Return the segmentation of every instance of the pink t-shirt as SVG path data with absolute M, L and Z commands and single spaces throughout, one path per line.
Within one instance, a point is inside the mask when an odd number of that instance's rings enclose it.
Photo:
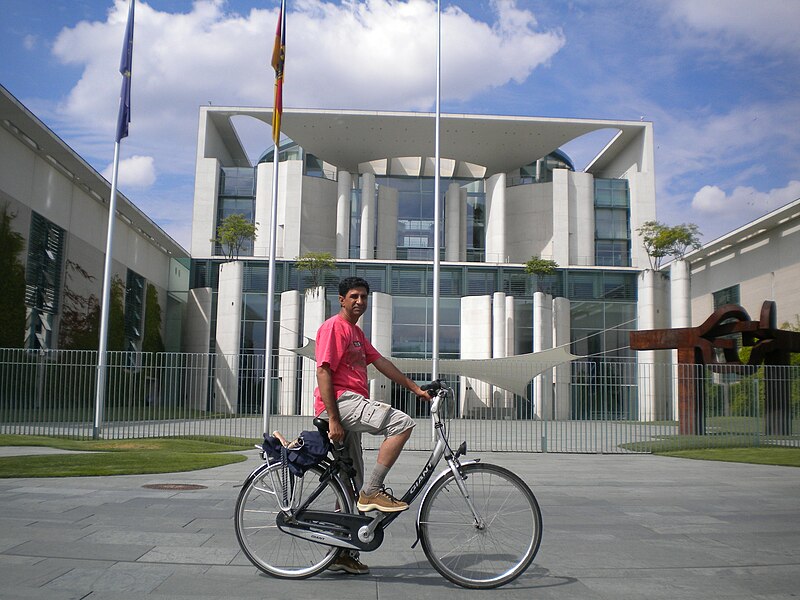
M 369 389 L 367 373 L 367 366 L 383 356 L 370 343 L 361 329 L 337 314 L 324 322 L 317 333 L 315 354 L 318 367 L 326 364 L 330 367 L 335 395 L 337 399 L 344 391 L 351 391 L 369 398 Z M 319 387 L 314 390 L 315 402 L 315 415 L 319 415 L 325 408 L 319 392 Z

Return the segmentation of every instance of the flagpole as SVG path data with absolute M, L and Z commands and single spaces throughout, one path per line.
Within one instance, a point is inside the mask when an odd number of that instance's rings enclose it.
M 436 73 L 435 127 L 435 157 L 434 166 L 435 170 L 434 185 L 434 246 L 433 269 L 433 325 L 432 348 L 432 373 L 433 379 L 438 379 L 439 375 L 439 315 L 440 293 L 440 234 L 441 222 L 440 171 L 440 150 L 441 88 L 441 0 L 437 0 L 437 40 Z
M 267 300 L 266 319 L 266 344 L 265 384 L 263 399 L 263 430 L 265 434 L 269 434 L 269 413 L 271 405 L 272 387 L 271 375 L 272 371 L 273 357 L 272 339 L 274 327 L 275 262 L 277 231 L 277 204 L 279 160 L 279 146 L 276 142 L 273 154 L 273 166 L 272 195 L 270 225 L 270 232 Z
M 103 281 L 103 289 L 101 307 L 101 317 L 99 338 L 95 409 L 93 432 L 93 439 L 98 439 L 101 431 L 103 419 L 102 409 L 104 404 L 107 363 L 107 349 L 112 269 L 113 258 L 112 254 L 116 214 L 117 186 L 120 141 L 115 142 L 109 210 Z
M 276 34 L 275 47 L 273 51 L 272 64 L 276 71 L 275 92 L 273 110 L 273 140 L 274 144 L 273 157 L 272 197 L 271 206 L 267 301 L 266 313 L 265 362 L 265 368 L 262 415 L 264 435 L 269 434 L 269 414 L 271 406 L 272 390 L 272 380 L 274 320 L 275 266 L 277 239 L 277 208 L 279 169 L 279 155 L 280 125 L 282 109 L 282 91 L 283 69 L 285 58 L 285 21 L 286 15 L 285 0 L 281 0 L 279 18 Z
M 120 140 L 128 135 L 128 127 L 130 120 L 130 99 L 133 41 L 134 11 L 135 0 L 130 0 L 120 70 L 123 77 L 120 98 L 116 132 L 110 197 L 109 201 L 107 235 L 105 256 L 101 307 L 96 384 L 95 410 L 93 428 L 93 439 L 98 439 L 102 429 L 107 367 L 107 354 L 112 271 L 113 265 L 113 245 L 116 216 L 117 192 Z

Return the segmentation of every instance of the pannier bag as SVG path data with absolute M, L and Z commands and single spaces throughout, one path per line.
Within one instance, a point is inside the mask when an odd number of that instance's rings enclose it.
M 265 435 L 262 450 L 271 463 L 276 462 L 283 462 L 293 475 L 300 477 L 311 467 L 318 464 L 327 455 L 329 442 L 317 431 L 304 431 L 286 447 L 276 436 Z

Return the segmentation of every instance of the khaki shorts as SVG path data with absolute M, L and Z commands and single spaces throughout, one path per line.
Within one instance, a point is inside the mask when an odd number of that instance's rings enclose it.
M 361 434 L 366 433 L 388 437 L 398 435 L 416 426 L 416 422 L 405 413 L 392 407 L 388 408 L 382 416 L 380 407 L 376 406 L 376 402 L 354 392 L 345 392 L 340 395 L 337 403 L 342 425 L 346 432 L 344 443 L 357 471 L 355 479 L 358 490 L 363 487 L 364 469 L 361 440 Z M 323 411 L 318 417 L 328 421 L 328 411 Z

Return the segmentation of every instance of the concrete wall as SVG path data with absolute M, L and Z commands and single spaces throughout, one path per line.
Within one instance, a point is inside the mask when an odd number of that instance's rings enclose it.
M 774 300 L 777 305 L 778 325 L 786 322 L 795 323 L 800 316 L 800 227 L 800 217 L 795 217 L 769 230 L 732 245 L 728 248 L 701 260 L 690 260 L 692 273 L 691 298 L 692 325 L 700 325 L 713 311 L 713 293 L 739 283 L 741 304 L 752 318 L 757 319 L 764 300 Z
M 25 135 L 38 140 L 38 147 L 58 146 L 58 160 L 27 143 L 0 125 L 0 204 L 7 204 L 14 218 L 11 227 L 25 238 L 25 248 L 18 258 L 25 264 L 32 212 L 36 212 L 65 231 L 60 304 L 62 312 L 65 304 L 65 291 L 85 299 L 87 305 L 91 296 L 102 297 L 103 273 L 108 226 L 108 199 L 110 187 L 107 181 L 94 171 L 41 124 L 33 125 L 29 117 L 25 117 L 27 129 Z M 128 268 L 156 287 L 162 312 L 162 337 L 166 337 L 164 313 L 166 308 L 173 258 L 184 258 L 189 255 L 124 197 L 118 197 L 112 253 L 112 273 L 125 281 Z M 60 322 L 60 313 L 53 321 L 52 347 L 57 347 Z M 16 118 L 14 111 L 6 113 L 12 127 Z M 181 296 L 175 296 L 174 301 L 186 301 Z
M 492 358 L 492 296 L 469 296 L 461 298 L 461 307 L 460 322 L 470 327 L 461 326 L 460 355 L 462 359 Z M 467 414 L 471 411 L 487 407 L 490 401 L 491 386 L 482 382 L 465 377 L 461 377 L 461 388 L 460 395 L 462 399 L 461 414 Z
M 297 412 L 296 408 L 297 386 L 296 371 L 299 359 L 298 355 L 292 350 L 305 345 L 305 340 L 301 340 L 299 333 L 301 329 L 300 325 L 301 294 L 297 291 L 292 290 L 281 293 L 279 342 L 278 373 L 280 384 L 279 398 L 280 396 L 279 411 L 281 415 L 293 415 Z
M 553 183 L 542 183 L 514 186 L 506 189 L 506 249 L 510 262 L 524 263 L 534 256 L 552 257 L 553 247 Z
M 209 353 L 209 342 L 211 335 L 212 305 L 212 291 L 210 287 L 189 289 L 186 311 L 186 317 L 183 340 L 183 351 L 189 353 L 195 353 L 199 355 L 199 361 L 189 379 L 189 385 L 187 389 L 187 398 L 191 407 L 200 410 L 206 410 L 208 402 L 208 385 L 207 376 L 210 366 Z
M 217 313 L 215 337 L 216 343 L 216 370 L 214 407 L 217 412 L 235 414 L 238 410 L 239 366 L 241 331 L 243 275 L 243 263 L 239 261 L 220 263 L 219 270 L 219 287 L 217 299 Z

